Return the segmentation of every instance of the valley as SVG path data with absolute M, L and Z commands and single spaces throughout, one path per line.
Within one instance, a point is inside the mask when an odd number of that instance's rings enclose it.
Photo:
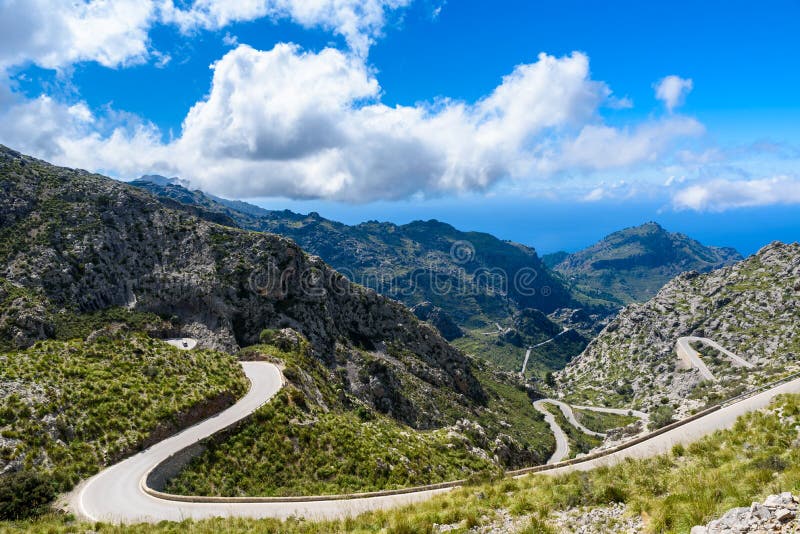
M 708 261 L 676 276 L 650 298 L 651 286 L 621 297 L 614 281 L 605 301 L 588 280 L 549 270 L 532 249 L 430 221 L 395 227 L 374 223 L 353 227 L 284 212 L 262 212 L 243 203 L 232 204 L 170 182 L 127 185 L 98 175 L 57 167 L 3 148 L 0 169 L 5 181 L 0 195 L 2 271 L 0 328 L 2 405 L 0 473 L 19 496 L 8 499 L 4 518 L 35 522 L 56 498 L 80 519 L 114 523 L 196 520 L 200 526 L 220 515 L 293 521 L 296 516 L 342 522 L 344 514 L 387 514 L 399 507 L 458 499 L 475 487 L 514 484 L 506 475 L 571 477 L 571 471 L 625 469 L 616 465 L 668 455 L 769 405 L 783 394 L 800 393 L 794 354 L 800 247 L 774 243 L 737 264 L 729 251 L 704 252 Z M 630 254 L 617 273 L 629 283 L 631 258 L 654 257 L 629 244 L 668 236 L 672 247 L 699 254 L 701 245 L 649 224 L 606 240 Z M 482 270 L 518 273 L 536 270 L 537 296 L 482 287 L 473 274 Z M 481 289 L 469 297 L 424 284 L 396 294 L 397 278 L 416 271 L 413 279 L 444 275 Z M 322 233 L 331 230 L 344 245 L 327 251 L 346 276 L 293 241 L 320 246 Z M 377 291 L 352 282 L 384 268 L 387 261 L 402 268 L 388 271 L 395 281 Z M 144 475 L 177 452 L 180 459 L 149 478 Z M 672 269 L 694 265 L 666 254 Z M 577 264 L 562 254 L 558 265 Z

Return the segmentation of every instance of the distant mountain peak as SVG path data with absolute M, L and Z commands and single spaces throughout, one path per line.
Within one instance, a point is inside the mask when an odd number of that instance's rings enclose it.
M 153 174 L 146 174 L 148 175 L 143 175 L 138 178 L 137 181 L 150 183 L 161 186 L 173 185 L 177 185 L 188 188 L 188 181 L 182 179 L 178 177 L 166 177 L 161 175 Z
M 575 253 L 564 256 L 555 254 L 548 258 L 552 264 L 555 259 L 561 260 L 553 268 L 568 278 L 580 289 L 601 298 L 610 299 L 622 304 L 646 300 L 651 297 L 668 281 L 682 272 L 693 270 L 704 272 L 740 261 L 742 256 L 733 248 L 707 246 L 683 234 L 670 232 L 653 220 L 640 225 L 631 227 L 611 233 L 593 245 Z

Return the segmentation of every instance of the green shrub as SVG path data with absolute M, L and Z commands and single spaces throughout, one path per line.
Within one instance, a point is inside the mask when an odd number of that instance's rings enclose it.
M 46 509 L 47 505 L 55 496 L 55 491 L 52 483 L 41 475 L 35 472 L 27 471 L 22 471 L 0 476 L 0 520 L 20 520 L 39 515 Z
M 261 331 L 259 336 L 259 340 L 261 344 L 271 344 L 275 338 L 278 330 L 266 328 Z
M 651 415 L 650 422 L 650 428 L 653 430 L 658 429 L 674 422 L 674 408 L 669 405 L 661 405 L 656 408 Z

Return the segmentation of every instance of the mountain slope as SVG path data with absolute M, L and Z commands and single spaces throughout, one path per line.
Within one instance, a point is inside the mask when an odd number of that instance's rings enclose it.
M 562 252 L 548 255 L 546 262 L 553 264 L 554 270 L 562 274 L 580 290 L 592 296 L 622 305 L 646 300 L 654 295 L 667 282 L 682 272 L 693 270 L 704 272 L 730 264 L 743 259 L 733 248 L 708 247 L 682 234 L 668 232 L 656 223 L 651 222 L 639 226 L 625 229 L 611 234 L 592 246 L 565 257 Z
M 653 412 L 661 405 L 671 407 L 681 413 L 735 394 L 762 381 L 775 379 L 797 369 L 800 347 L 800 245 L 775 242 L 744 261 L 704 274 L 692 271 L 679 276 L 666 285 L 654 298 L 643 304 L 633 304 L 624 309 L 582 353 L 557 375 L 558 389 L 571 400 L 623 406 L 631 405 Z M 756 366 L 750 370 L 732 367 L 707 350 L 704 357 L 720 382 L 715 383 L 703 382 L 697 370 L 680 370 L 674 344 L 682 336 L 708 337 Z
M 402 306 L 348 281 L 318 258 L 307 256 L 295 243 L 275 235 L 250 232 L 214 224 L 165 208 L 155 198 L 139 189 L 97 175 L 54 167 L 6 149 L 0 151 L 0 174 L 4 179 L 0 197 L 0 274 L 13 283 L 41 292 L 58 308 L 80 314 L 118 306 L 175 318 L 182 334 L 200 339 L 207 346 L 228 350 L 257 342 L 263 328 L 294 328 L 310 340 L 317 356 L 328 363 L 353 349 L 407 352 L 398 365 L 434 387 L 449 389 L 479 403 L 484 395 L 465 358 Z
M 311 424 L 317 413 L 352 421 L 354 417 L 380 418 L 393 435 L 438 429 L 443 435 L 461 435 L 457 423 L 484 437 L 479 442 L 455 440 L 456 452 L 485 460 L 468 465 L 516 466 L 546 459 L 552 438 L 528 401 L 536 392 L 476 364 L 444 340 L 433 327 L 421 322 L 405 306 L 349 281 L 317 257 L 309 256 L 292 241 L 280 236 L 213 223 L 183 208 L 173 209 L 144 190 L 86 171 L 59 168 L 0 146 L 0 346 L 14 358 L 23 358 L 23 350 L 40 340 L 57 339 L 75 343 L 103 359 L 103 353 L 88 347 L 96 337 L 131 331 L 141 335 L 197 338 L 203 347 L 233 352 L 248 346 L 302 344 L 303 366 L 283 358 L 288 380 L 302 396 L 290 398 L 284 409 L 316 406 L 315 411 L 303 409 L 283 431 L 290 440 L 294 424 Z M 318 387 L 309 387 L 311 373 Z M 83 382 L 81 388 L 92 390 L 92 384 Z M 512 417 L 521 423 L 509 426 Z
M 176 183 L 164 184 L 139 179 L 131 184 L 144 188 L 161 197 L 204 209 L 207 213 L 231 218 L 237 226 L 258 231 L 266 231 L 289 237 L 310 253 L 318 255 L 353 281 L 399 300 L 411 306 L 427 301 L 446 310 L 459 325 L 484 324 L 487 320 L 506 319 L 509 315 L 509 307 L 540 309 L 546 313 L 576 303 L 568 288 L 544 266 L 534 250 L 524 245 L 503 241 L 485 233 L 460 231 L 448 224 L 434 220 L 414 222 L 404 225 L 371 221 L 352 226 L 325 219 L 313 212 L 305 216 L 289 211 L 269 211 L 241 202 L 220 199 L 198 191 L 189 191 Z
M 420 314 L 423 318 L 436 326 L 450 341 L 467 333 L 470 339 L 459 341 L 459 346 L 510 371 L 519 371 L 525 352 L 520 346 L 486 339 L 482 333 L 500 323 L 505 327 L 513 327 L 513 316 L 525 309 L 537 309 L 548 313 L 573 308 L 589 308 L 592 317 L 602 320 L 615 305 L 599 299 L 590 299 L 566 286 L 560 276 L 550 271 L 541 261 L 533 249 L 519 244 L 502 241 L 486 233 L 460 231 L 449 225 L 435 220 L 414 222 L 402 225 L 372 221 L 352 226 L 325 219 L 316 213 L 303 215 L 288 211 L 268 211 L 242 202 L 222 199 L 197 191 L 189 191 L 175 179 L 145 177 L 130 184 L 150 191 L 171 207 L 179 207 L 194 215 L 219 223 L 257 231 L 268 231 L 291 238 L 308 251 L 319 256 L 351 280 L 414 307 L 442 309 L 444 313 Z M 586 345 L 582 339 L 557 338 L 545 351 L 534 350 L 531 363 L 538 361 L 543 372 L 559 368 Z

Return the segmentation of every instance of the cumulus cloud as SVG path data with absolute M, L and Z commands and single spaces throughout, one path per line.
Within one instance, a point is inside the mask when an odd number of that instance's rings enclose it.
M 111 112 L 100 118 L 92 113 L 85 103 L 65 104 L 44 95 L 34 99 L 20 100 L 0 113 L 0 142 L 16 149 L 59 164 L 126 176 L 139 176 L 141 168 L 154 168 L 166 173 L 175 168 L 171 162 L 172 155 L 168 147 L 160 143 L 161 135 L 155 126 L 129 114 Z
M 321 27 L 344 37 L 351 49 L 360 55 L 365 55 L 376 38 L 380 36 L 386 21 L 386 16 L 388 12 L 408 5 L 413 0 L 251 0 L 235 2 L 228 0 L 196 0 L 188 7 L 176 6 L 173 0 L 165 0 L 161 7 L 161 17 L 165 22 L 177 24 L 184 32 L 190 32 L 198 28 L 211 29 L 222 28 L 233 22 L 247 21 L 267 17 L 274 19 L 289 19 L 305 27 Z
M 298 198 L 329 198 L 356 202 L 489 189 L 502 180 L 521 181 L 567 172 L 593 172 L 652 163 L 667 154 L 675 140 L 702 133 L 702 126 L 692 119 L 676 116 L 628 128 L 613 128 L 603 124 L 597 110 L 614 97 L 604 83 L 591 79 L 588 58 L 581 52 L 558 58 L 541 53 L 535 62 L 516 66 L 491 93 L 473 103 L 445 99 L 409 106 L 388 106 L 381 102 L 381 89 L 374 72 L 361 56 L 329 48 L 316 52 L 304 51 L 294 44 L 280 44 L 264 52 L 241 44 L 214 63 L 210 92 L 187 113 L 180 136 L 165 144 L 155 126 L 123 114 L 93 116 L 83 104 L 61 104 L 47 97 L 14 103 L 0 119 L 0 140 L 17 148 L 63 164 L 110 171 L 119 177 L 133 177 L 147 170 L 181 176 L 209 192 L 238 197 L 283 196 Z
M 536 161 L 533 150 L 549 132 L 576 128 L 594 118 L 599 104 L 611 93 L 605 84 L 589 79 L 588 58 L 579 52 L 559 59 L 542 53 L 535 63 L 517 66 L 491 94 L 473 104 L 444 100 L 428 105 L 388 107 L 379 101 L 380 85 L 360 58 L 329 48 L 318 53 L 304 52 L 291 45 L 279 45 L 269 51 L 258 51 L 242 45 L 215 64 L 211 92 L 206 100 L 197 104 L 187 116 L 178 146 L 184 154 L 203 146 L 207 161 L 191 175 L 206 189 L 219 191 L 223 183 L 229 194 L 249 196 L 288 195 L 298 197 L 320 196 L 356 201 L 403 198 L 411 195 L 486 189 L 506 176 L 522 176 Z
M 662 101 L 666 107 L 668 111 L 672 112 L 675 108 L 680 106 L 684 103 L 686 95 L 693 89 L 693 83 L 692 79 L 685 79 L 675 75 L 669 75 L 658 81 L 654 86 L 656 98 Z
M 226 32 L 222 39 L 223 44 L 227 46 L 234 47 L 239 44 L 238 38 L 236 35 L 232 35 L 230 32 Z
M 577 168 L 602 170 L 623 167 L 642 162 L 655 162 L 662 156 L 669 145 L 677 139 L 701 135 L 705 128 L 695 119 L 687 117 L 675 117 L 664 120 L 642 124 L 632 129 L 626 128 L 616 128 L 603 125 L 586 125 L 575 138 L 564 142 L 561 155 L 546 162 L 544 167 L 555 165 L 557 169 Z
M 19 64 L 31 62 L 46 68 L 57 69 L 82 61 L 94 61 L 106 67 L 115 67 L 143 62 L 148 58 L 148 32 L 155 16 L 155 6 L 152 0 L 79 1 L 67 2 L 60 0 L 4 0 L 0 5 L 0 69 Z
M 3 0 L 0 4 L 0 71 L 12 66 L 33 63 L 48 69 L 62 69 L 76 63 L 93 61 L 110 68 L 122 67 L 154 59 L 157 66 L 164 66 L 169 60 L 169 55 L 151 49 L 149 35 L 152 26 L 157 23 L 177 25 L 185 34 L 199 29 L 217 30 L 236 22 L 257 20 L 265 17 L 290 20 L 305 27 L 319 27 L 343 36 L 351 49 L 364 57 L 376 38 L 382 34 L 388 13 L 408 5 L 412 0 L 198 0 L 191 3 L 168 0 Z M 230 46 L 237 44 L 235 38 L 226 33 L 225 42 Z
M 783 175 L 768 178 L 749 180 L 734 180 L 718 179 L 689 186 L 676 192 L 673 197 L 673 206 L 677 209 L 690 209 L 698 211 L 722 211 L 734 208 L 751 207 L 778 204 L 800 204 L 800 179 L 792 176 Z

